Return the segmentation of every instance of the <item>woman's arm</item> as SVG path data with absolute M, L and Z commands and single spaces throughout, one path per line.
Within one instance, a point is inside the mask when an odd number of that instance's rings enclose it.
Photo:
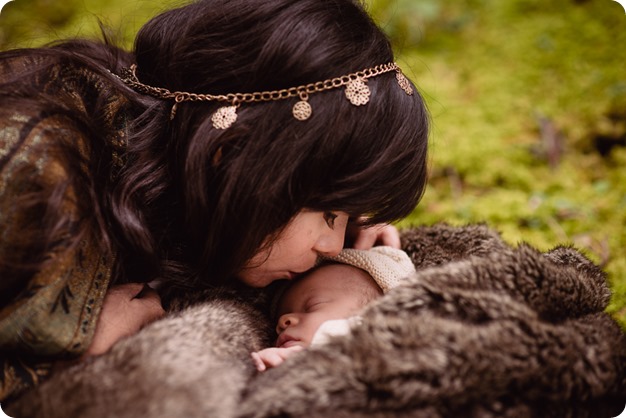
M 7 82 L 40 63 L 27 54 L 11 60 L 3 59 L 0 65 L 0 165 L 0 367 L 0 401 L 38 383 L 49 374 L 53 363 L 79 358 L 83 354 L 101 354 L 122 337 L 134 332 L 163 313 L 156 295 L 141 293 L 141 285 L 125 285 L 113 288 L 107 293 L 115 260 L 115 249 L 109 247 L 96 222 L 96 186 L 103 179 L 94 179 L 91 160 L 92 148 L 91 131 L 82 125 L 94 99 L 108 102 L 106 119 L 113 122 L 121 104 L 103 90 L 91 73 L 75 69 L 71 71 L 64 67 L 46 68 L 41 78 L 20 79 L 20 83 Z M 31 87 L 41 93 L 44 98 L 57 97 L 59 104 L 44 100 L 37 94 L 30 98 Z M 106 171 L 106 155 L 97 163 Z M 94 92 L 102 90 L 103 98 L 94 98 Z M 27 85 L 23 92 L 14 85 Z

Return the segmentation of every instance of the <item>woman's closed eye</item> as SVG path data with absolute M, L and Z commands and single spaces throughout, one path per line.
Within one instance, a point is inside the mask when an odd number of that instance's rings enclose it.
M 335 223 L 335 219 L 339 216 L 335 213 L 330 211 L 327 211 L 323 213 L 324 220 L 325 220 L 329 228 L 334 229 Z

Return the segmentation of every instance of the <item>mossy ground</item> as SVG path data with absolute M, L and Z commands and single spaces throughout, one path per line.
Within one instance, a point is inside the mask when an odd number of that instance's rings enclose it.
M 614 293 L 608 310 L 626 327 L 626 15 L 620 5 L 610 0 L 465 0 L 367 0 L 367 6 L 392 39 L 405 73 L 416 82 L 428 103 L 432 116 L 430 183 L 422 202 L 400 226 L 445 221 L 454 224 L 485 222 L 495 228 L 512 244 L 525 241 L 545 251 L 559 244 L 572 244 L 606 269 Z M 0 48 L 40 45 L 50 40 L 74 36 L 98 36 L 98 17 L 124 45 L 130 47 L 136 29 L 150 16 L 182 1 L 72 0 L 14 0 L 0 14 Z

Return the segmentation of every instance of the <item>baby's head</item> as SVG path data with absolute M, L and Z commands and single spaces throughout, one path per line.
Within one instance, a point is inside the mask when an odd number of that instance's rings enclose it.
M 330 259 L 304 276 L 293 281 L 281 296 L 276 306 L 278 319 L 276 329 L 278 336 L 276 347 L 287 347 L 296 345 L 309 346 L 317 330 L 324 321 L 347 318 L 357 314 L 370 302 L 397 285 L 399 281 L 409 276 L 415 269 L 410 259 L 403 251 L 388 247 L 376 247 L 370 250 L 345 249 L 337 256 Z
M 383 291 L 377 284 L 369 273 L 356 267 L 344 264 L 333 263 L 321 265 L 306 275 L 293 282 L 283 294 L 278 304 L 278 320 L 276 330 L 279 336 L 276 345 L 278 347 L 289 347 L 294 345 L 309 346 L 315 333 L 322 323 L 329 320 L 346 318 L 355 315 L 371 301 L 382 295 Z

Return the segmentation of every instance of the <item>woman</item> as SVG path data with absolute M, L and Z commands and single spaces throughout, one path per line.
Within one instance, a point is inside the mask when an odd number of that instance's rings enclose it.
M 4 52 L 1 57 L 0 88 L 0 343 L 4 373 L 0 381 L 0 401 L 15 395 L 48 375 L 53 360 L 103 353 L 120 338 L 163 314 L 157 294 L 141 284 L 156 281 L 169 287 L 200 289 L 238 279 L 251 286 L 262 287 L 277 279 L 293 277 L 313 267 L 319 255 L 334 255 L 342 249 L 347 225 L 367 226 L 387 223 L 410 214 L 425 188 L 428 118 L 423 101 L 394 62 L 389 41 L 358 4 L 350 0 L 202 0 L 156 16 L 139 31 L 133 52 L 125 52 L 108 44 L 74 40 L 47 48 Z M 374 239 L 391 244 L 397 237 L 389 227 L 358 234 L 356 246 L 369 247 Z

